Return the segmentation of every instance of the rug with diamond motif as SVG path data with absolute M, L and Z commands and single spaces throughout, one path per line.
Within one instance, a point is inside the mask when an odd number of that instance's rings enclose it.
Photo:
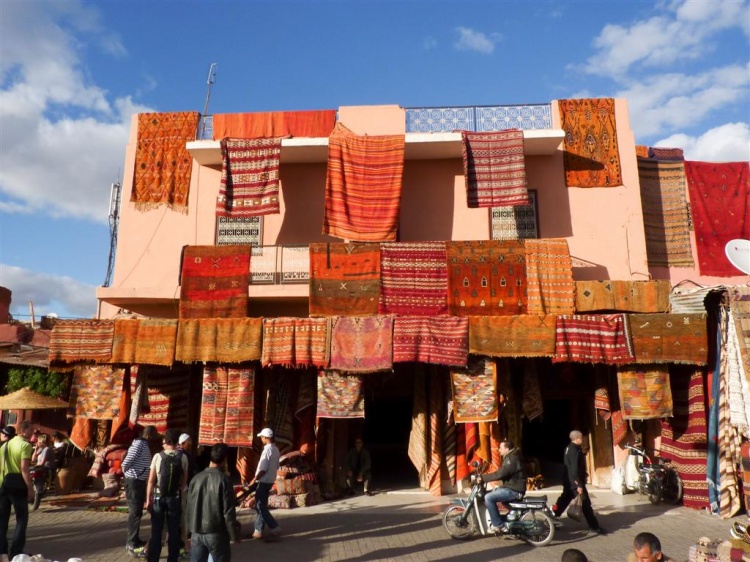
M 495 362 L 484 358 L 478 358 L 470 362 L 467 369 L 459 370 L 451 370 L 451 386 L 452 390 L 454 419 L 456 423 L 487 422 L 498 420 L 497 378 Z
M 362 376 L 345 374 L 330 370 L 320 371 L 317 380 L 317 418 L 365 418 L 365 406 Z
M 668 367 L 664 366 L 655 366 L 631 365 L 627 367 L 619 367 L 617 373 L 619 398 L 623 419 L 655 419 L 667 417 L 671 417 L 673 412 L 673 405 Z

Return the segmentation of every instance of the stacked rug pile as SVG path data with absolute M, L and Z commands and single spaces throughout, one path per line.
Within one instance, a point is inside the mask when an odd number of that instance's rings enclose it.
M 314 466 L 297 450 L 281 457 L 280 466 L 277 472 L 277 478 L 269 498 L 269 508 L 290 508 L 310 506 L 320 503 L 322 499 Z

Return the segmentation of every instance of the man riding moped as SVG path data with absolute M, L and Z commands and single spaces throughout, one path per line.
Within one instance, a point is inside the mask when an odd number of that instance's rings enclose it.
M 526 491 L 526 478 L 518 450 L 511 441 L 506 439 L 500 442 L 499 451 L 503 460 L 500 470 L 490 473 L 482 474 L 481 482 L 502 481 L 502 486 L 498 486 L 484 495 L 485 504 L 489 512 L 491 521 L 490 530 L 495 533 L 502 533 L 507 531 L 507 525 L 505 519 L 499 512 L 497 502 L 505 503 L 522 499 Z

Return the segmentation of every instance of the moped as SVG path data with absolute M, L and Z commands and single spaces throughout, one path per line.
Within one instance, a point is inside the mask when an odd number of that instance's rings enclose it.
M 30 467 L 29 470 L 34 489 L 34 498 L 32 504 L 32 512 L 39 508 L 42 498 L 48 491 L 48 478 L 50 469 L 44 466 L 37 466 Z
M 547 545 L 554 539 L 556 519 L 547 504 L 547 496 L 538 496 L 524 498 L 504 504 L 508 508 L 507 519 L 507 530 L 496 535 L 503 538 L 509 538 L 522 540 L 535 547 Z M 476 461 L 472 462 L 473 471 L 471 479 L 472 488 L 467 499 L 457 498 L 452 500 L 443 517 L 443 525 L 453 539 L 467 540 L 477 533 L 483 536 L 495 535 L 490 529 L 490 517 L 484 501 L 485 485 L 481 478 L 483 464 Z
M 636 484 L 628 483 L 626 479 L 623 483 L 624 491 L 633 491 L 646 496 L 652 504 L 657 505 L 663 501 L 673 504 L 678 504 L 682 498 L 683 490 L 683 484 L 675 468 L 670 465 L 670 461 L 662 459 L 658 457 L 652 458 L 648 456 L 644 448 L 636 444 L 625 444 L 630 455 L 635 456 L 637 460 L 638 479 Z

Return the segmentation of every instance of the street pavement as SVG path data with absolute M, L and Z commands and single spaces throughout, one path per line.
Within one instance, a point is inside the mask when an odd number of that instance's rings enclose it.
M 546 547 L 533 548 L 520 541 L 479 536 L 467 541 L 452 540 L 443 528 L 441 517 L 450 497 L 435 498 L 420 490 L 379 491 L 374 497 L 359 496 L 324 503 L 317 506 L 272 512 L 282 527 L 282 538 L 269 542 L 247 538 L 252 531 L 254 512 L 245 510 L 239 512 L 244 540 L 233 547 L 233 561 L 268 560 L 301 561 L 364 561 L 387 560 L 420 561 L 483 561 L 511 559 L 515 562 L 558 562 L 563 551 L 569 548 L 581 549 L 591 560 L 599 562 L 623 561 L 631 550 L 633 536 L 642 531 L 654 532 L 660 539 L 665 553 L 677 560 L 687 560 L 689 546 L 703 536 L 715 539 L 727 539 L 732 521 L 748 522 L 745 515 L 726 520 L 695 510 L 666 505 L 652 506 L 645 497 L 637 495 L 620 496 L 609 491 L 590 488 L 590 494 L 601 525 L 611 532 L 606 536 L 589 536 L 585 525 L 563 517 L 563 527 L 557 529 L 554 541 Z M 87 562 L 102 561 L 110 562 L 133 561 L 124 549 L 127 513 L 90 511 L 77 507 L 53 506 L 46 497 L 41 509 L 31 514 L 26 552 L 65 562 L 72 556 Z M 559 486 L 528 494 L 547 494 L 551 504 L 560 492 Z M 147 539 L 150 531 L 149 517 L 145 515 L 140 538 Z M 166 560 L 166 546 L 161 557 Z

